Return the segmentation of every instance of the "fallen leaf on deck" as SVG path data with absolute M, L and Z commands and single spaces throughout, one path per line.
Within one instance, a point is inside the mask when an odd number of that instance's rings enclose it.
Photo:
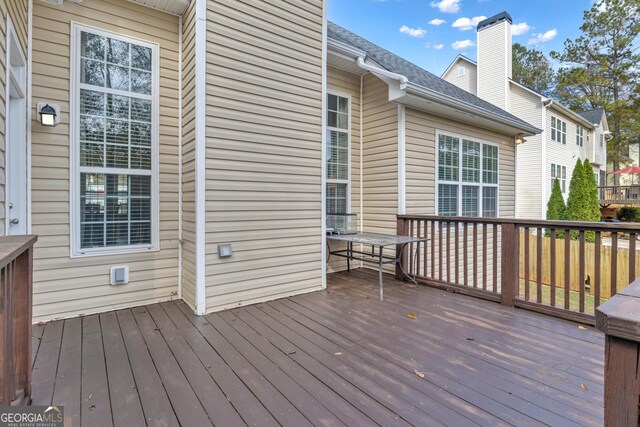
M 414 369 L 415 374 L 420 377 L 423 378 L 425 378 L 425 374 L 424 373 Z
M 342 355 L 342 352 L 337 352 L 333 354 L 337 356 Z
M 588 386 L 586 384 L 582 383 L 581 386 L 582 389 L 584 390 L 588 390 Z
M 407 317 L 413 319 L 417 319 L 417 315 L 413 313 L 409 313 L 408 312 Z
M 587 330 L 588 328 L 581 325 L 579 325 L 578 328 L 583 330 Z
M 466 339 L 470 341 L 474 341 L 476 339 L 467 337 Z

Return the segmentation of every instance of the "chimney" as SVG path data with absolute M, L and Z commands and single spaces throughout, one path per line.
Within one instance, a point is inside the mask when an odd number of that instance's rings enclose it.
M 508 111 L 510 107 L 508 86 L 509 80 L 512 76 L 512 18 L 506 11 L 479 22 L 477 29 L 477 93 L 479 97 L 503 109 Z

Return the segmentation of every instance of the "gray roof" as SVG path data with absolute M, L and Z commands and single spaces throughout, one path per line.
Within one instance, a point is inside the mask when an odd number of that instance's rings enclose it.
M 500 13 L 486 19 L 480 22 L 477 26 L 477 30 L 479 30 L 485 27 L 487 27 L 504 20 L 508 21 L 511 25 L 512 21 L 512 16 L 507 12 L 505 11 Z
M 334 23 L 328 21 L 328 38 L 348 45 L 356 49 L 366 52 L 367 56 L 383 68 L 388 71 L 405 76 L 412 83 L 469 105 L 470 107 L 482 109 L 494 115 L 520 124 L 525 128 L 535 128 L 535 127 L 498 107 L 456 86 L 404 59 L 378 46 Z
M 597 108 L 595 109 L 579 112 L 576 113 L 586 120 L 593 124 L 600 124 L 602 120 L 602 116 L 604 113 L 604 109 L 602 108 Z

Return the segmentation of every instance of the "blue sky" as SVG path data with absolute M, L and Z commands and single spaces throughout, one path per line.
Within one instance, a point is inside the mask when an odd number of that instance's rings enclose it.
M 562 50 L 564 40 L 578 36 L 584 10 L 590 7 L 594 0 L 328 0 L 328 18 L 334 22 L 436 74 L 440 75 L 459 52 L 475 60 L 476 25 L 481 16 L 488 17 L 504 11 L 509 12 L 513 18 L 514 30 L 513 42 L 536 48 L 546 53 L 552 50 Z

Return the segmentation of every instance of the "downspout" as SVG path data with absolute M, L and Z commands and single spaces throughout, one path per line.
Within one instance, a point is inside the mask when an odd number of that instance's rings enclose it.
M 372 74 L 384 76 L 398 81 L 400 84 L 400 88 L 401 90 L 405 89 L 408 83 L 408 79 L 405 76 L 395 73 L 376 67 L 370 65 L 365 63 L 365 58 L 361 56 L 357 58 L 357 65 L 362 69 L 371 72 Z
M 181 14 L 179 18 L 179 47 L 178 94 L 179 99 L 178 108 L 178 187 L 178 220 L 179 224 L 178 237 L 178 298 L 182 300 L 183 258 L 183 170 L 182 159 L 183 137 L 183 49 L 183 18 Z
M 360 75 L 360 97 L 359 130 L 359 141 L 360 145 L 359 162 L 360 168 L 359 166 L 360 174 L 359 178 L 360 192 L 360 233 L 364 232 L 364 204 L 363 181 L 363 151 L 364 147 L 363 142 L 363 113 L 364 109 L 363 104 L 364 98 L 363 94 L 364 84 L 364 75 Z
M 26 177 L 27 193 L 26 197 L 27 205 L 27 234 L 32 232 L 32 154 L 32 77 L 33 27 L 33 0 L 28 0 L 28 15 L 27 58 L 27 83 L 26 106 L 27 113 L 26 122 L 26 150 L 27 164 Z

